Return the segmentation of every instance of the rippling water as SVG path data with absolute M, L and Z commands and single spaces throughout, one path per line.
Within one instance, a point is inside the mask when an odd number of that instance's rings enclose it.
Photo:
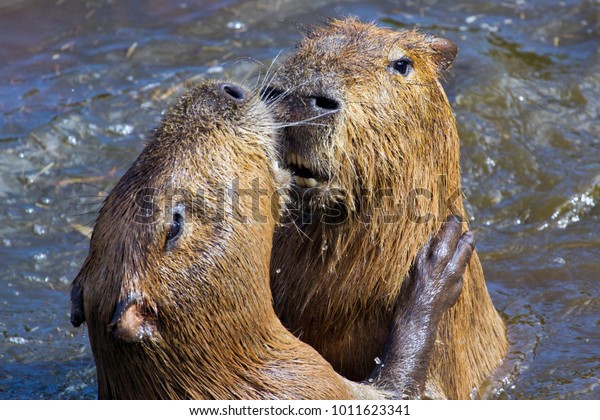
M 509 327 L 511 349 L 504 367 L 484 387 L 488 398 L 600 398 L 600 205 L 600 1 L 590 1 L 351 1 L 211 1 L 183 2 L 147 1 L 143 8 L 135 1 L 13 0 L 0 4 L 0 174 L 0 398 L 96 398 L 95 371 L 85 330 L 70 327 L 68 289 L 87 253 L 89 225 L 102 198 L 137 156 L 150 129 L 157 123 L 173 92 L 187 79 L 202 74 L 244 80 L 256 72 L 255 60 L 266 64 L 300 38 L 299 28 L 331 17 L 352 16 L 398 28 L 417 27 L 456 40 L 461 54 L 445 86 L 457 115 L 462 142 L 462 164 L 465 192 L 490 292 Z

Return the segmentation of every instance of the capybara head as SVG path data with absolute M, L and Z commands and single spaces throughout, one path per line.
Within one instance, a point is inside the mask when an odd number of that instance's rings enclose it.
M 391 217 L 390 208 L 381 207 L 380 202 L 396 200 L 394 214 L 420 223 L 422 218 L 434 216 L 442 221 L 449 213 L 438 208 L 439 203 L 432 201 L 440 182 L 439 175 L 458 172 L 458 147 L 453 116 L 444 92 L 438 80 L 455 58 L 457 47 L 451 41 L 412 30 L 399 32 L 350 19 L 330 21 L 326 26 L 316 28 L 306 35 L 292 55 L 283 62 L 265 95 L 266 99 L 278 103 L 279 118 L 287 123 L 281 148 L 282 160 L 294 173 L 295 195 L 305 210 L 314 213 L 328 212 L 349 217 L 365 217 L 360 211 L 372 213 L 378 208 Z
M 232 83 L 205 81 L 185 93 L 169 111 L 138 158 L 118 182 L 101 207 L 93 232 L 88 257 L 73 284 L 71 322 L 77 326 L 87 321 L 98 374 L 99 396 L 104 397 L 135 398 L 233 396 L 236 388 L 218 389 L 215 378 L 221 376 L 221 383 L 233 382 L 222 368 L 222 363 L 243 364 L 244 360 L 232 362 L 218 359 L 237 352 L 225 347 L 239 345 L 237 338 L 251 336 L 268 321 L 272 312 L 268 282 L 271 242 L 274 225 L 278 219 L 279 197 L 277 189 L 289 180 L 273 166 L 275 127 L 270 113 L 257 95 Z M 243 349 L 252 357 L 252 349 Z

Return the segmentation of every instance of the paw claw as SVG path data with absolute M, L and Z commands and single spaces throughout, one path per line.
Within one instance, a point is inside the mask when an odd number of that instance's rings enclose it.
M 415 301 L 424 302 L 424 305 L 430 305 L 432 312 L 438 314 L 442 314 L 456 303 L 462 291 L 463 283 L 463 276 L 466 270 L 475 247 L 475 239 L 473 233 L 468 230 L 462 233 L 463 226 L 461 220 L 457 216 L 451 215 L 442 226 L 440 230 L 419 252 L 415 261 L 415 276 L 414 281 L 417 286 L 412 290 L 422 296 L 414 296 Z

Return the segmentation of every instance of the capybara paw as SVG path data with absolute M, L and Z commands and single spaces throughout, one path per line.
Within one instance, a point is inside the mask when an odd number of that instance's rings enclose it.
M 462 290 L 462 278 L 474 249 L 474 238 L 472 232 L 468 231 L 463 233 L 460 219 L 455 216 L 450 216 L 446 220 L 441 229 L 418 254 L 415 267 L 417 287 L 420 291 L 419 300 L 430 303 L 431 309 L 443 312 L 453 306 L 458 299 Z

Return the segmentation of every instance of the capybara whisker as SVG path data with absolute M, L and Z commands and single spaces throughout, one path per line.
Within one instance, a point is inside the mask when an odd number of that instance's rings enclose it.
M 261 96 L 266 88 L 270 85 L 272 81 L 277 75 L 279 69 L 276 69 L 275 72 L 271 75 L 271 71 L 275 68 L 274 66 L 278 61 L 280 57 L 284 50 L 280 50 L 272 61 L 267 70 L 262 80 L 262 82 L 258 91 Z

